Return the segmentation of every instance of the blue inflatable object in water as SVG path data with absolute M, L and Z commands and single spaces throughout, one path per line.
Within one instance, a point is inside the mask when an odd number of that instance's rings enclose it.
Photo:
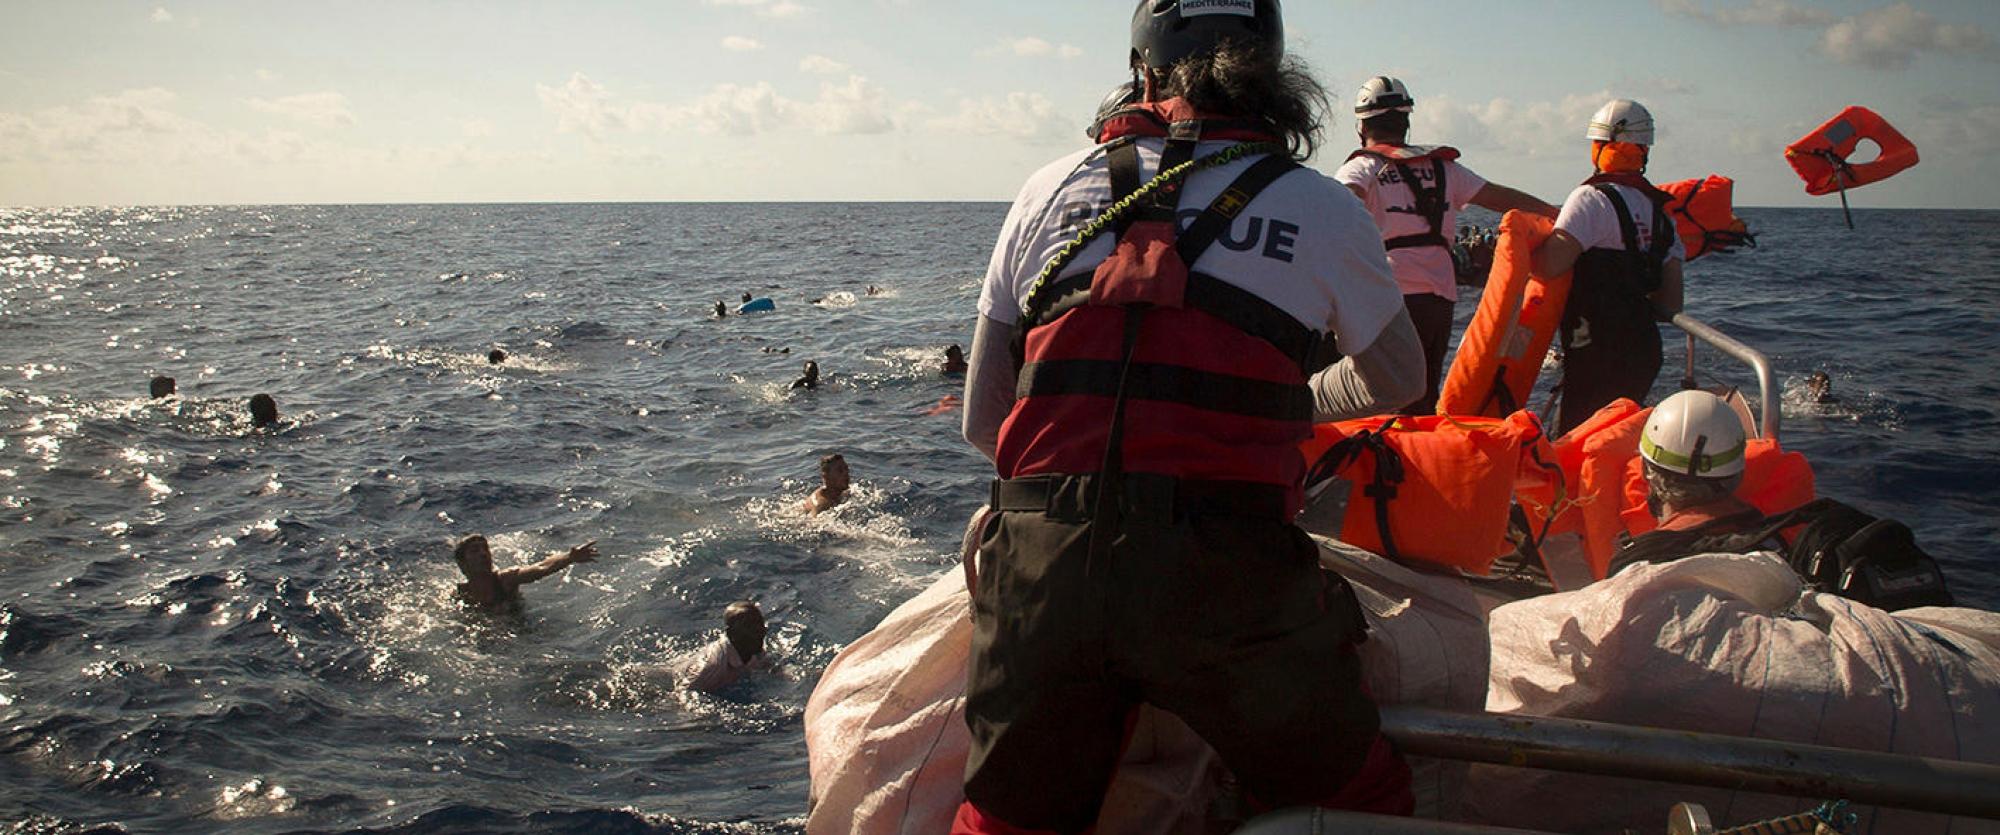
M 737 314 L 745 314 L 757 312 L 769 312 L 775 310 L 775 304 L 772 298 L 766 297 L 758 297 L 742 304 L 737 309 Z

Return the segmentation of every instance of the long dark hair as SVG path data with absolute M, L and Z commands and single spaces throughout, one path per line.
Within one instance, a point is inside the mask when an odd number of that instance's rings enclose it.
M 1161 98 L 1183 97 L 1197 110 L 1208 113 L 1244 117 L 1262 121 L 1284 141 L 1293 157 L 1302 161 L 1310 157 L 1322 139 L 1321 134 L 1332 110 L 1331 100 L 1324 86 L 1314 77 L 1305 62 L 1294 57 L 1280 57 L 1254 41 L 1226 41 L 1214 50 L 1191 57 L 1172 66 L 1161 81 Z

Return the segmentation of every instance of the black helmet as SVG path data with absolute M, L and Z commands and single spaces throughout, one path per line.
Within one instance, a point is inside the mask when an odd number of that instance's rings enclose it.
M 1135 81 L 1127 81 L 1113 88 L 1098 107 L 1092 124 L 1088 126 L 1086 135 L 1094 141 L 1099 140 L 1105 122 L 1116 113 L 1138 102 L 1141 97 L 1141 90 Z
M 1132 60 L 1152 69 L 1163 69 L 1185 59 L 1210 51 L 1223 40 L 1258 40 L 1281 56 L 1284 48 L 1282 15 L 1278 0 L 1141 0 L 1135 12 L 1132 25 Z

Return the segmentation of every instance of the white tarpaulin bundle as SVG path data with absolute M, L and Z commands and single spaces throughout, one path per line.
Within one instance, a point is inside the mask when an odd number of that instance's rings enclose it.
M 1641 565 L 1581 590 L 1507 604 L 1491 613 L 1491 685 L 1486 709 L 1494 712 L 1585 719 L 2000 765 L 2000 614 L 1960 608 L 1923 608 L 1891 614 L 1834 596 L 1807 592 L 1785 562 L 1772 555 L 1707 555 L 1659 565 Z M 1702 802 L 1720 827 L 1797 813 L 1834 798 L 1792 798 L 1479 765 L 1472 771 L 1466 805 L 1474 820 L 1573 833 L 1617 832 L 1628 826 L 1657 830 L 1673 801 Z M 2000 833 L 2000 823 L 1862 807 L 1857 833 Z
M 963 713 L 966 662 L 971 635 L 970 606 L 962 576 L 954 569 L 843 651 L 825 671 L 807 706 L 805 719 L 812 787 L 808 832 L 872 835 L 945 832 L 962 798 L 961 781 L 970 740 Z M 1378 702 L 1477 710 L 1484 699 L 1486 674 L 1483 613 L 1488 607 L 1453 579 L 1418 574 L 1360 550 L 1322 542 L 1322 563 L 1350 578 L 1368 614 L 1372 634 L 1361 650 L 1366 681 Z M 1190 729 L 1168 713 L 1146 709 L 1127 749 L 1096 829 L 1097 833 L 1201 833 L 1216 784 L 1215 754 Z M 1415 761 L 1420 809 L 1450 808 L 1461 793 L 1462 769 Z

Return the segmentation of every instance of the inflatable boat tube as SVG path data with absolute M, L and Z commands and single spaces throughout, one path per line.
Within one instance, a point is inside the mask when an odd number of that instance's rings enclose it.
M 1438 414 L 1500 417 L 1525 407 L 1562 316 L 1571 281 L 1570 274 L 1549 278 L 1531 276 L 1534 251 L 1553 233 L 1552 219 L 1512 210 L 1502 219 L 1491 270 L 1479 306 L 1461 342 L 1438 399 Z

